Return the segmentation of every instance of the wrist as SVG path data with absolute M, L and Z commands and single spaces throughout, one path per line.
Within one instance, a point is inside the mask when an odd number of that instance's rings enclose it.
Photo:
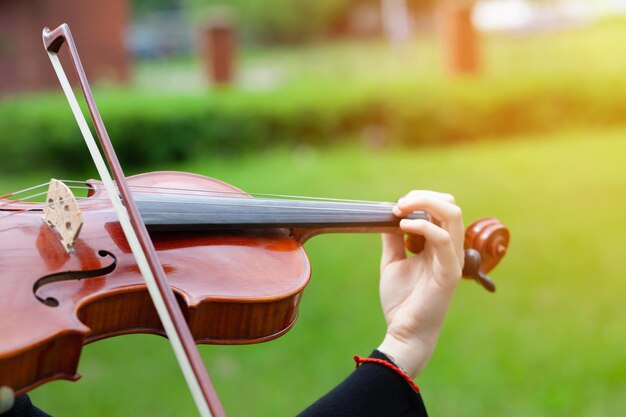
M 392 362 L 412 379 L 416 378 L 425 366 L 432 353 L 432 349 L 425 346 L 418 341 L 414 342 L 407 342 L 399 339 L 391 334 L 387 333 L 378 350 L 389 358 Z

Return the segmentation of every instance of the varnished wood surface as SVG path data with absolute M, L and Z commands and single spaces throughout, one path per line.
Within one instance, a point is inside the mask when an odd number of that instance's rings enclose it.
M 57 236 L 43 221 L 41 210 L 0 217 L 0 294 L 4 314 L 0 322 L 0 385 L 8 385 L 19 393 L 48 380 L 57 378 L 74 379 L 82 343 L 114 335 L 130 333 L 163 333 L 136 265 L 113 213 L 99 198 L 81 200 L 85 224 L 72 253 L 66 253 Z M 277 233 L 264 235 L 155 233 L 153 240 L 169 282 L 176 294 L 195 339 L 203 343 L 248 343 L 276 338 L 294 324 L 302 291 L 309 280 L 310 268 L 306 254 L 298 241 L 286 234 Z M 37 293 L 44 298 L 52 297 L 60 302 L 57 308 L 46 305 L 35 298 L 32 286 L 42 277 L 58 272 L 99 269 L 109 264 L 111 259 L 98 255 L 103 249 L 115 255 L 117 262 L 114 272 L 102 277 L 52 283 L 41 287 Z M 162 173 L 142 175 L 131 180 L 131 185 L 144 184 L 181 187 L 197 186 L 226 187 L 225 183 L 187 174 Z

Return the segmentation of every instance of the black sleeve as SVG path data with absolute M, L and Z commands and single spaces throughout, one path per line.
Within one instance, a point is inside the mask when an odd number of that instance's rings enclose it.
M 298 415 L 298 417 L 322 417 L 326 416 L 339 417 L 427 417 L 427 413 L 420 394 L 414 391 L 404 378 L 394 371 L 380 364 L 372 363 L 363 363 L 349 376 L 342 383 Z M 384 354 L 376 350 L 369 356 L 373 358 L 382 359 L 392 363 Z
M 15 402 L 12 408 L 8 412 L 0 414 L 0 417 L 51 417 L 50 415 L 42 411 L 33 405 L 28 395 L 23 395 L 15 399 Z
M 327 394 L 298 415 L 298 417 L 357 417 L 428 417 L 422 398 L 402 377 L 392 370 L 379 364 L 371 363 L 362 363 L 349 377 Z M 0 415 L 0 417 L 52 417 L 34 406 L 26 394 L 17 398 L 13 407 L 9 412 Z M 369 357 L 385 360 L 391 362 L 384 354 L 376 350 Z

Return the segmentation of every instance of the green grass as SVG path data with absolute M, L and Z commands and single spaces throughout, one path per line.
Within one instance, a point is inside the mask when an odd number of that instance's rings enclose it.
M 438 347 L 427 369 L 417 378 L 432 416 L 598 416 L 621 415 L 626 407 L 626 302 L 626 282 L 623 261 L 626 251 L 624 205 L 626 201 L 626 129 L 594 130 L 549 136 L 523 137 L 512 143 L 485 142 L 449 148 L 369 151 L 340 146 L 324 149 L 277 150 L 227 161 L 209 157 L 169 168 L 205 173 L 249 191 L 392 200 L 410 189 L 432 189 L 454 192 L 468 222 L 479 216 L 497 216 L 511 228 L 512 242 L 508 256 L 492 275 L 498 285 L 498 293 L 488 294 L 472 282 L 463 282 L 458 289 Z M 286 416 L 295 414 L 339 382 L 353 367 L 352 354 L 366 355 L 382 340 L 384 325 L 377 298 L 378 237 L 371 235 L 330 235 L 313 238 L 307 245 L 314 273 L 302 301 L 300 317 L 294 329 L 276 341 L 254 346 L 201 346 L 201 351 L 230 416 Z M 62 416 L 148 415 L 153 416 L 194 415 L 193 406 L 165 339 L 142 335 L 114 338 L 85 347 L 80 364 L 81 382 L 51 382 L 31 393 L 36 403 L 52 414 Z M 0 178 L 0 193 L 45 179 L 45 173 Z

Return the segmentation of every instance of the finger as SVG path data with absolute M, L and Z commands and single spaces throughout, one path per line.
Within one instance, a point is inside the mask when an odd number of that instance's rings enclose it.
M 445 199 L 437 197 L 435 193 L 415 192 L 411 192 L 397 203 L 397 210 L 393 212 L 400 217 L 408 214 L 416 210 L 425 210 L 441 222 L 441 227 L 449 232 L 459 260 L 459 264 L 462 264 L 464 255 L 463 251 L 464 229 L 461 208 Z
M 381 265 L 381 269 L 393 262 L 407 258 L 406 257 L 406 252 L 404 247 L 403 234 L 382 234 L 382 246 Z
M 443 193 L 429 190 L 413 190 L 408 193 L 397 200 L 397 204 L 398 202 L 406 200 L 410 200 L 416 196 L 422 195 L 426 195 L 446 201 L 452 204 L 456 204 L 455 197 L 451 194 L 447 193 Z M 399 218 L 409 213 L 404 213 L 397 207 L 398 203 L 394 208 L 394 212 Z
M 394 208 L 394 212 L 402 215 L 406 215 L 416 210 L 424 209 L 421 206 L 429 206 L 433 205 L 433 209 L 431 213 L 440 219 L 445 221 L 447 218 L 453 216 L 455 210 L 460 210 L 456 204 L 453 196 L 449 194 L 440 193 L 429 191 L 412 191 L 405 196 L 399 199 Z
M 450 234 L 445 230 L 425 220 L 419 219 L 414 220 L 404 219 L 400 223 L 400 228 L 407 233 L 423 235 L 426 239 L 426 242 L 432 246 L 435 255 L 439 261 L 443 269 L 445 279 L 455 279 L 460 277 L 460 265 L 458 261 L 456 248 L 454 246 Z
M 404 196 L 398 199 L 398 201 L 407 198 L 411 198 L 416 195 L 427 195 L 444 200 L 452 204 L 456 204 L 456 199 L 452 194 L 439 192 L 430 190 L 412 190 Z

